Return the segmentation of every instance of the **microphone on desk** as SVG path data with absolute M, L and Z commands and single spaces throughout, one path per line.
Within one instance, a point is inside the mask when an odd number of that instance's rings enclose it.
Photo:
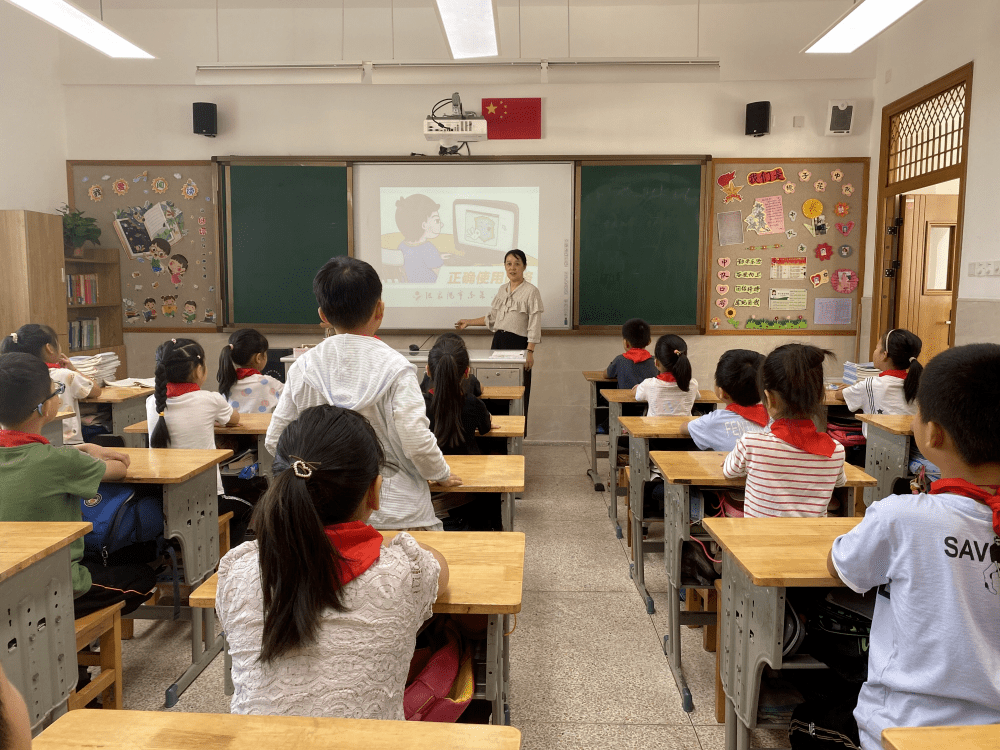
M 417 352 L 436 334 L 430 334 L 420 345 L 414 344 L 410 344 L 408 347 L 409 351 L 413 352 Z

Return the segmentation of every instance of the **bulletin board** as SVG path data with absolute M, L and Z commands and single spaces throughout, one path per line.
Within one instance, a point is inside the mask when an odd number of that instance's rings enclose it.
M 718 159 L 713 164 L 710 267 L 707 277 L 707 333 L 800 335 L 804 332 L 849 335 L 857 333 L 860 297 L 863 287 L 869 158 L 778 159 L 764 160 Z
M 67 161 L 70 206 L 96 219 L 101 230 L 101 247 L 119 249 L 124 331 L 155 330 L 182 332 L 191 329 L 218 329 L 220 316 L 218 216 L 216 206 L 215 164 L 208 161 Z

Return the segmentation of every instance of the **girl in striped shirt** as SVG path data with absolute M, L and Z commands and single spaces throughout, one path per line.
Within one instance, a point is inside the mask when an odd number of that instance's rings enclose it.
M 758 373 L 758 385 L 768 412 L 773 421 L 763 432 L 748 433 L 742 436 L 724 461 L 723 472 L 728 479 L 746 475 L 745 516 L 750 517 L 805 516 L 826 516 L 833 489 L 846 483 L 843 446 L 824 433 L 818 433 L 811 417 L 820 409 L 823 397 L 823 361 L 833 352 L 802 344 L 787 344 L 777 348 L 767 356 Z

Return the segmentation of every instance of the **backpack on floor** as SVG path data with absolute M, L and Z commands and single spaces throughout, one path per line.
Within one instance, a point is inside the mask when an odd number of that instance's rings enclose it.
M 84 537 L 85 557 L 102 560 L 107 566 L 109 556 L 125 547 L 145 542 L 156 542 L 164 536 L 164 519 L 161 496 L 155 490 L 127 484 L 101 483 L 95 496 L 91 498 L 81 498 L 81 509 L 84 521 L 93 524 L 93 530 Z

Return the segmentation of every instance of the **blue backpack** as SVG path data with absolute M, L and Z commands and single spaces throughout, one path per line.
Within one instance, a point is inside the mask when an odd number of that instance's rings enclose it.
M 161 498 L 154 490 L 148 491 L 129 484 L 101 483 L 94 498 L 80 498 L 83 521 L 92 523 L 94 529 L 84 537 L 86 558 L 101 559 L 106 563 L 109 555 L 129 545 L 157 540 L 164 535 L 164 518 Z

